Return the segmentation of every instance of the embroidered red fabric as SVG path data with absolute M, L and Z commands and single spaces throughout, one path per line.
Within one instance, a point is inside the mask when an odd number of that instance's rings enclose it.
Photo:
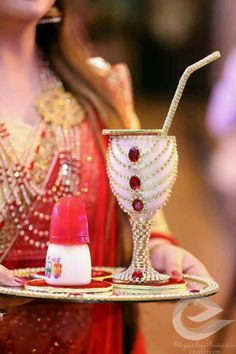
M 122 310 L 120 304 L 84 304 L 66 303 L 40 300 L 36 301 L 30 301 L 25 305 L 17 307 L 12 307 L 0 323 L 0 353 L 24 354 L 33 352 L 43 354 L 63 353 L 70 354 L 123 354 Z M 84 121 L 80 126 L 81 146 L 81 154 L 80 181 L 81 197 L 86 206 L 88 216 L 92 264 L 99 266 L 115 266 L 117 250 L 117 204 L 113 203 L 109 218 L 106 212 L 110 206 L 110 191 L 107 178 L 104 159 L 100 151 L 88 122 Z M 18 239 L 13 248 L 5 260 L 4 265 L 10 268 L 16 268 L 44 266 L 46 250 L 34 248 L 25 243 L 22 239 Z M 139 340 L 135 346 L 133 354 L 144 353 L 143 341 L 138 336 Z M 50 178 L 55 178 L 57 171 L 57 164 Z M 107 232 L 108 222 L 111 226 L 108 234 Z

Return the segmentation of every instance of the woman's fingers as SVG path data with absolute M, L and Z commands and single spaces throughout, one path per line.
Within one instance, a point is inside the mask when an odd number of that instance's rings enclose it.
M 160 271 L 163 271 L 172 277 L 172 278 L 179 279 L 181 278 L 183 273 L 187 273 L 193 275 L 205 276 L 210 277 L 210 276 L 205 266 L 194 256 L 186 250 L 176 246 L 168 244 L 163 244 L 153 250 L 151 258 L 154 268 Z
M 160 246 L 155 247 L 151 253 L 151 260 L 153 267 L 157 270 L 161 272 L 164 272 L 165 270 L 165 254 L 162 250 L 162 245 Z
M 16 277 L 15 279 L 12 271 L 8 270 L 8 269 L 1 265 L 0 266 L 0 283 L 4 285 L 11 286 L 21 286 L 22 284 L 19 280 L 18 282 Z
M 176 278 L 178 279 L 182 277 L 183 263 L 183 250 L 180 248 L 172 245 L 168 244 L 162 244 L 158 247 L 154 248 L 151 256 L 151 260 L 154 267 L 156 269 L 159 271 L 164 272 L 171 276 L 172 278 Z
M 210 275 L 205 266 L 194 256 L 190 253 L 186 251 L 183 263 L 183 271 L 188 274 L 194 275 L 205 276 L 209 277 Z
M 171 277 L 176 279 L 180 279 L 182 278 L 183 266 L 183 260 L 184 254 L 182 249 L 178 247 L 172 245 L 168 245 L 170 246 L 166 247 L 165 254 L 165 265 L 166 273 Z

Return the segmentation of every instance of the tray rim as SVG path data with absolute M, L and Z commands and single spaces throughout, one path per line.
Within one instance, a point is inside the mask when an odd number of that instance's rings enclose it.
M 216 294 L 219 290 L 219 285 L 213 280 L 209 278 L 184 274 L 183 279 L 189 282 L 199 283 L 206 286 L 197 293 L 193 293 L 188 290 L 172 292 L 166 292 L 162 290 L 156 293 L 144 294 L 137 293 L 137 294 L 112 291 L 114 293 L 95 293 L 93 294 L 89 293 L 73 294 L 68 292 L 58 293 L 48 293 L 37 291 L 27 290 L 23 288 L 10 287 L 2 285 L 0 285 L 0 294 L 5 295 L 25 298 L 66 301 L 71 302 L 85 303 L 104 302 L 148 302 L 169 301 L 173 301 L 198 298 L 210 296 Z M 12 273 L 16 276 L 31 276 L 39 272 L 43 272 L 45 268 L 41 267 L 39 268 L 30 268 L 14 269 Z M 94 270 L 109 271 L 113 273 L 120 271 L 124 268 L 110 267 L 93 267 Z

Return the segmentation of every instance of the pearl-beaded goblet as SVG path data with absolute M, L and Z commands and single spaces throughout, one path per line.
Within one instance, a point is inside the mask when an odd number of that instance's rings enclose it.
M 151 264 L 149 254 L 149 240 L 152 224 L 153 217 L 157 211 L 165 205 L 170 195 L 172 187 L 175 181 L 177 174 L 178 157 L 175 137 L 164 135 L 161 130 L 103 130 L 103 135 L 109 135 L 110 139 L 107 155 L 107 170 L 111 188 L 113 193 L 116 197 L 120 206 L 125 212 L 129 214 L 132 231 L 133 245 L 132 261 L 129 267 L 120 273 L 113 276 L 114 281 L 140 284 L 156 282 L 163 282 L 168 281 L 169 277 L 156 271 Z

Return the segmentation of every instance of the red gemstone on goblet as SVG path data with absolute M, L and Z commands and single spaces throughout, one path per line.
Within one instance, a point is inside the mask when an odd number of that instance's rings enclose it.
M 143 273 L 140 271 L 135 271 L 134 273 L 133 271 L 132 278 L 134 280 L 139 280 L 143 277 Z
M 143 202 L 139 199 L 135 199 L 132 204 L 133 207 L 135 211 L 140 212 L 142 211 L 144 206 Z
M 131 180 L 129 181 L 131 189 L 135 190 L 139 190 L 141 186 L 141 182 L 139 178 L 137 176 L 133 176 L 129 179 Z
M 130 147 L 129 153 L 128 155 L 130 160 L 133 162 L 137 162 L 140 156 L 140 153 L 138 148 L 134 147 L 132 147 L 131 149 Z

